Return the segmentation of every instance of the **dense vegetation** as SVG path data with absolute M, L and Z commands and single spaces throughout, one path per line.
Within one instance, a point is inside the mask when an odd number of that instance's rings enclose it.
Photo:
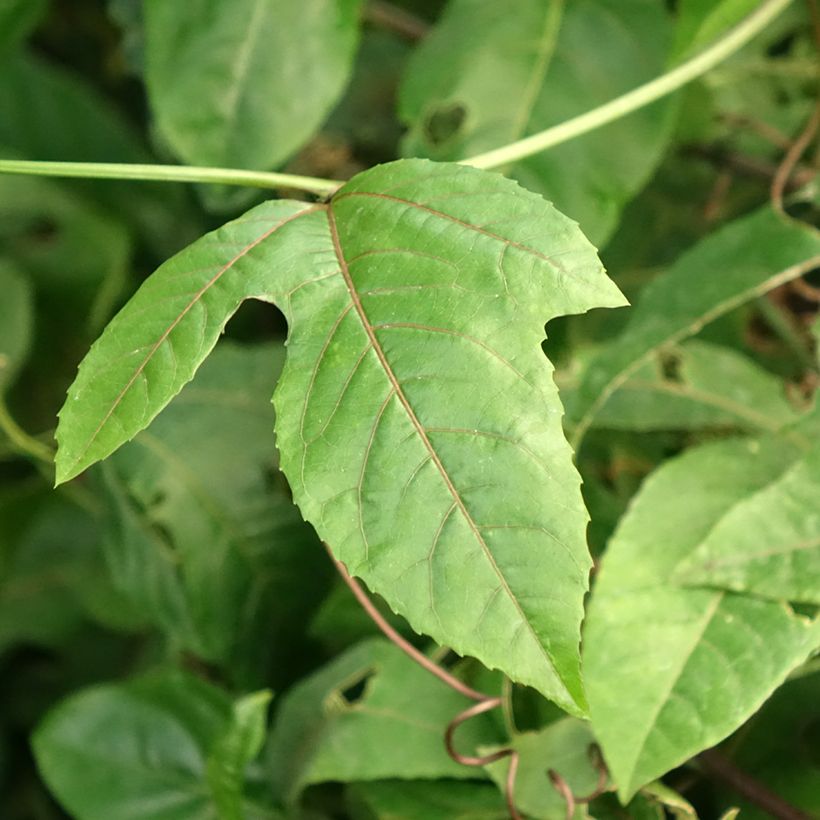
M 820 816 L 820 498 L 818 145 L 820 12 L 814 0 L 409 0 L 396 4 L 358 0 L 0 0 L 0 276 L 0 815 L 11 820 L 174 820 L 594 818 Z

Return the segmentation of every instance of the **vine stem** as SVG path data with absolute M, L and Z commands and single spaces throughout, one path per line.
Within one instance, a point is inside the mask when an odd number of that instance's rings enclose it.
M 793 0 L 765 0 L 760 6 L 723 37 L 701 53 L 664 74 L 629 92 L 585 113 L 520 140 L 461 161 L 461 163 L 484 169 L 496 168 L 525 158 L 585 134 L 637 110 L 675 91 L 703 74 L 732 55 L 759 33 L 790 4 Z
M 150 164 L 36 161 L 0 159 L 0 173 L 56 177 L 202 183 L 233 185 L 265 189 L 292 188 L 322 195 L 331 194 L 342 185 L 342 181 L 272 172 L 266 172 L 238 169 Z
M 50 467 L 53 465 L 53 453 L 50 448 L 25 432 L 16 422 L 9 411 L 4 399 L 0 396 L 0 428 L 16 451 Z

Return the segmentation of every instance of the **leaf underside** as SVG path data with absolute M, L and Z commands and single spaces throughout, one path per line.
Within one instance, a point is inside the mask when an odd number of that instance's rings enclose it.
M 85 359 L 62 412 L 58 432 L 58 481 L 69 479 L 141 430 L 191 377 L 242 300 L 255 297 L 278 305 L 290 326 L 287 360 L 275 394 L 280 462 L 301 511 L 351 571 L 379 593 L 419 631 L 535 687 L 573 713 L 585 711 L 578 667 L 579 631 L 590 563 L 584 535 L 587 518 L 569 448 L 561 431 L 562 408 L 540 345 L 545 321 L 560 315 L 624 303 L 577 226 L 543 200 L 500 176 L 462 167 L 415 160 L 382 165 L 353 179 L 326 204 L 269 201 L 199 241 L 161 267 L 117 317 Z

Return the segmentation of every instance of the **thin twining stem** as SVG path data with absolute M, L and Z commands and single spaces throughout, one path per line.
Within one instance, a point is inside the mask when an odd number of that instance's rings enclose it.
M 504 794 L 511 820 L 523 820 L 515 805 L 515 785 L 519 762 L 519 752 L 512 747 L 504 747 L 483 756 L 462 755 L 455 747 L 454 737 L 456 729 L 467 720 L 504 705 L 504 698 L 485 694 L 469 687 L 426 656 L 404 639 L 385 619 L 356 580 L 351 576 L 342 562 L 335 558 L 328 545 L 323 544 L 341 577 L 369 617 L 389 640 L 413 660 L 452 689 L 477 702 L 461 712 L 447 726 L 444 737 L 445 747 L 450 757 L 461 765 L 482 767 L 505 758 L 510 758 L 505 784 Z M 551 780 L 565 798 L 570 816 L 576 804 L 590 801 L 606 788 L 607 772 L 598 748 L 594 746 L 591 750 L 591 758 L 599 773 L 599 782 L 595 792 L 585 797 L 576 798 L 560 775 L 550 773 Z M 562 782 L 566 789 L 559 787 Z
M 331 194 L 342 185 L 342 181 L 273 172 L 265 172 L 240 169 L 150 164 L 38 161 L 0 159 L 0 173 L 26 175 L 91 179 L 108 179 L 221 184 L 270 189 L 292 188 L 309 192 L 322 196 Z
M 484 169 L 496 168 L 523 159 L 592 131 L 639 109 L 673 92 L 702 75 L 735 53 L 761 31 L 790 4 L 793 0 L 765 0 L 757 9 L 706 50 L 662 75 L 615 99 L 585 113 L 515 142 L 466 159 L 461 163 Z
M 329 548 L 325 545 L 329 555 L 340 575 L 365 611 L 378 627 L 394 644 L 426 670 L 437 677 L 448 686 L 463 695 L 482 704 L 492 698 L 468 686 L 422 653 L 400 635 L 384 618 L 355 579 L 350 575 L 342 562 L 335 558 Z

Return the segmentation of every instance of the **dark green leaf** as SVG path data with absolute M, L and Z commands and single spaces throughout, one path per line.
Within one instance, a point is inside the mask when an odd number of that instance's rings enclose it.
M 359 0 L 233 0 L 229 5 L 219 0 L 196 0 L 183 4 L 151 0 L 145 3 L 146 77 L 149 97 L 160 131 L 177 154 L 187 163 L 263 169 L 279 165 L 306 141 L 321 123 L 346 84 L 358 39 Z
M 412 58 L 401 92 L 400 113 L 411 129 L 404 145 L 407 154 L 458 160 L 501 146 L 592 109 L 645 82 L 662 71 L 666 59 L 669 25 L 661 3 L 650 0 L 510 0 L 501 4 L 478 0 L 451 0 L 442 19 Z M 579 223 L 593 242 L 602 245 L 616 226 L 620 210 L 645 183 L 665 147 L 670 131 L 672 109 L 665 103 L 648 108 L 587 135 L 514 164 L 509 171 L 527 188 L 542 193 Z M 594 60 L 589 57 L 590 42 L 596 43 Z
M 255 687 L 279 666 L 286 665 L 298 632 L 293 626 L 308 615 L 324 589 L 328 560 L 284 491 L 272 491 L 268 483 L 277 466 L 270 395 L 284 356 L 280 345 L 245 347 L 223 342 L 176 402 L 157 419 L 154 425 L 103 465 L 101 488 L 106 502 L 105 547 L 114 582 L 177 646 L 224 667 L 232 679 Z
M 8 50 L 22 40 L 37 26 L 48 7 L 47 0 L 0 0 L 0 53 Z
M 253 297 L 277 302 L 291 325 L 287 363 L 276 392 L 278 442 L 284 471 L 303 514 L 341 559 L 417 629 L 534 687 L 576 714 L 585 710 L 578 671 L 578 637 L 589 564 L 584 535 L 587 517 L 560 422 L 562 408 L 540 347 L 544 322 L 555 316 L 623 302 L 578 228 L 536 195 L 495 174 L 415 160 L 380 166 L 353 179 L 324 206 L 275 200 L 202 239 L 161 267 L 110 325 L 86 357 L 60 416 L 57 478 L 66 481 L 143 429 L 190 378 L 242 300 Z

